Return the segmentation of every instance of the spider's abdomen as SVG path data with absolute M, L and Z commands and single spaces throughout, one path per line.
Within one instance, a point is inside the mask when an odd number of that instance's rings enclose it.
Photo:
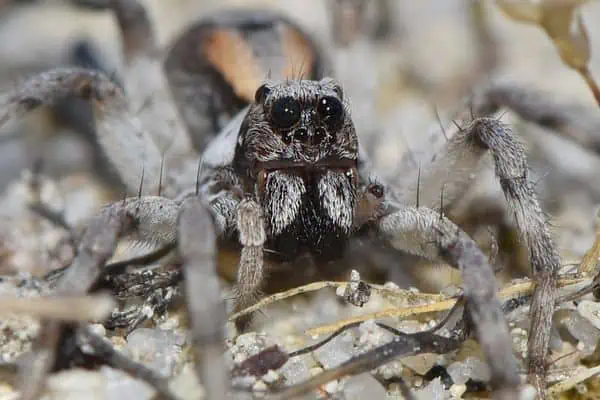
M 323 58 L 315 43 L 299 26 L 281 14 L 264 10 L 238 10 L 224 10 L 201 19 L 189 27 L 170 47 L 165 63 L 165 69 L 171 90 L 197 151 L 203 151 L 215 134 L 220 131 L 233 116 L 254 99 L 254 93 L 267 75 L 275 79 L 299 78 L 318 79 L 323 77 Z
M 267 247 L 275 252 L 275 256 L 283 260 L 291 261 L 303 253 L 309 253 L 322 262 L 341 257 L 353 228 L 354 210 L 356 203 L 356 191 L 353 180 L 342 170 L 317 170 L 291 169 L 270 172 L 266 180 L 262 200 L 269 239 Z

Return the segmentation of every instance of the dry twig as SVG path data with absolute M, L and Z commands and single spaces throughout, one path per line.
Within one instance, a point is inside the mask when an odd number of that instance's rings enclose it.
M 30 297 L 26 298 L 4 297 L 0 297 L 0 313 L 23 313 L 36 317 L 73 322 L 79 321 L 102 320 L 108 316 L 115 307 L 116 303 L 111 295 L 101 294 L 84 296 L 45 297 Z

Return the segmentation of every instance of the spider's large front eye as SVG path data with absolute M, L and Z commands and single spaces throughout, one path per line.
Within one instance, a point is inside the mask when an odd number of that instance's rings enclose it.
M 334 128 L 338 126 L 342 123 L 344 116 L 344 108 L 341 102 L 336 98 L 332 96 L 325 96 L 320 99 L 317 105 L 317 112 L 321 120 L 331 128 Z
M 275 101 L 271 108 L 271 122 L 276 128 L 285 130 L 290 128 L 299 122 L 301 114 L 301 106 L 293 97 L 284 97 Z

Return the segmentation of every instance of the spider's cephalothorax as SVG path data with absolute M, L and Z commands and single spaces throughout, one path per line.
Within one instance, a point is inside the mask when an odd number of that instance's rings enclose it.
M 263 207 L 268 235 L 273 248 L 283 259 L 293 259 L 305 250 L 321 260 L 327 260 L 340 257 L 346 242 L 353 229 L 358 185 L 357 170 L 358 142 L 355 130 L 344 101 L 341 87 L 330 78 L 319 81 L 288 81 L 277 83 L 266 83 L 257 90 L 255 103 L 250 109 L 242 125 L 233 164 L 236 171 L 245 181 L 245 189 L 256 196 Z

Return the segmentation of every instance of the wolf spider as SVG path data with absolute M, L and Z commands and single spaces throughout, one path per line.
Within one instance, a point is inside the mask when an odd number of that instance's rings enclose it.
M 185 273 L 184 286 L 193 337 L 201 355 L 197 370 L 210 398 L 223 398 L 229 384 L 222 350 L 226 315 L 216 268 L 216 251 L 222 245 L 238 246 L 240 254 L 234 302 L 236 311 L 255 303 L 265 280 L 267 263 L 290 266 L 308 254 L 317 270 L 327 275 L 335 260 L 341 259 L 351 238 L 367 237 L 408 253 L 443 262 L 461 270 L 467 309 L 491 369 L 492 384 L 499 397 L 516 399 L 519 376 L 493 273 L 486 256 L 464 231 L 444 215 L 444 204 L 451 206 L 471 183 L 482 159 L 491 153 L 499 182 L 528 248 L 537 285 L 532 304 L 532 328 L 529 340 L 529 373 L 537 386 L 542 389 L 554 296 L 554 276 L 560 262 L 530 179 L 523 146 L 499 120 L 483 116 L 474 118 L 449 138 L 428 163 L 403 171 L 405 186 L 394 187 L 376 178 L 355 129 L 342 86 L 331 78 L 323 78 L 319 51 L 300 29 L 290 22 L 265 12 L 238 12 L 221 14 L 187 31 L 170 50 L 163 67 L 156 54 L 151 28 L 142 7 L 130 0 L 112 2 L 124 39 L 125 66 L 124 91 L 101 72 L 84 69 L 56 69 L 32 78 L 8 98 L 4 120 L 19 117 L 43 105 L 52 105 L 66 96 L 79 96 L 93 106 L 99 145 L 129 190 L 140 195 L 109 205 L 94 223 L 99 232 L 104 218 L 112 224 L 110 239 L 98 244 L 89 228 L 90 242 L 81 241 L 81 252 L 101 267 L 111 254 L 117 239 L 124 237 L 160 246 L 175 245 Z M 290 80 L 293 55 L 305 61 L 302 76 Z M 272 36 L 271 57 L 259 58 L 256 49 L 266 44 L 265 32 Z M 271 70 L 272 78 L 260 84 L 260 71 Z M 235 321 L 239 330 L 248 326 L 248 317 Z M 68 283 L 58 286 L 69 293 Z

